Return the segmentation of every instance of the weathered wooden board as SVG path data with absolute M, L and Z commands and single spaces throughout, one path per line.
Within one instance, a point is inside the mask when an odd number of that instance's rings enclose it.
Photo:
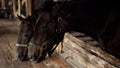
M 64 53 L 58 55 L 62 56 L 60 58 L 66 62 L 67 62 L 67 64 L 73 68 L 120 68 L 120 60 L 101 50 L 99 46 L 98 48 L 99 44 L 98 42 L 97 44 L 98 44 L 96 48 L 96 44 L 95 42 L 95 45 L 89 45 L 89 43 L 85 43 L 86 41 L 85 42 L 80 40 L 79 38 L 73 37 L 74 36 L 68 33 L 66 33 L 64 40 L 63 49 Z M 93 41 L 91 38 L 91 42 L 94 42 L 96 41 Z M 80 33 L 77 34 L 81 35 Z M 73 34 L 75 34 L 74 32 Z M 90 38 L 89 39 L 90 41 Z

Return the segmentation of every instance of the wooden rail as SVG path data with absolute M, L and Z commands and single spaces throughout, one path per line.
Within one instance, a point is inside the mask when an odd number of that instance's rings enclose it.
M 17 18 L 17 15 L 22 16 L 20 17 L 26 18 L 27 16 L 31 16 L 31 15 L 34 11 L 34 10 L 38 9 L 43 1 L 41 0 L 13 0 L 13 6 L 14 14 Z M 61 1 L 63 0 L 52 0 L 55 2 Z
M 32 0 L 13 0 L 13 7 L 14 15 L 17 16 L 18 15 L 24 18 L 28 16 L 31 16 L 32 12 Z

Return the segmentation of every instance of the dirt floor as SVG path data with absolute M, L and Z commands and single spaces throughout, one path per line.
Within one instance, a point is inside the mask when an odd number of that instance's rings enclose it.
M 0 68 L 67 68 L 65 64 L 60 60 L 56 59 L 58 58 L 54 56 L 48 59 L 47 60 L 40 63 L 36 63 L 28 61 L 20 62 L 22 61 L 17 60 L 16 55 L 16 45 L 15 47 L 18 32 L 19 22 L 18 20 L 12 20 L 4 19 L 0 19 Z

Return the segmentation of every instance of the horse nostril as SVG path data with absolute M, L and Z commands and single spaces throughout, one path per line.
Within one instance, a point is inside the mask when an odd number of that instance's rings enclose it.
M 29 56 L 30 61 L 35 61 L 35 57 L 33 56 Z
M 24 59 L 23 55 L 21 54 L 17 55 L 17 58 L 21 61 L 25 60 Z
M 43 45 L 44 50 L 46 48 L 48 47 L 45 45 Z

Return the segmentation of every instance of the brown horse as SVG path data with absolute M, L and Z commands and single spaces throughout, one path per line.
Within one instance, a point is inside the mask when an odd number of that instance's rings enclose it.
M 54 20 L 56 17 L 52 15 L 55 15 L 51 13 L 53 12 L 48 11 L 50 12 L 47 11 L 46 13 L 45 11 L 39 19 L 38 23 L 35 28 L 35 31 L 32 38 L 30 43 L 29 44 L 28 51 L 28 55 L 31 61 L 37 61 L 37 62 L 42 60 L 45 59 L 46 53 L 48 53 L 50 57 L 51 54 L 54 50 L 53 45 L 58 44 L 63 38 L 64 32 L 66 31 L 60 31 L 66 28 L 68 27 L 61 27 L 59 26 L 61 25 L 60 22 L 58 22 L 58 19 Z M 65 25 L 67 26 L 67 24 L 63 24 Z M 53 23 L 57 23 L 58 24 L 55 24 Z M 52 28 L 51 26 L 52 24 Z
M 34 11 L 37 13 L 35 13 L 31 16 L 26 17 L 28 18 L 23 18 L 20 16 L 18 16 L 18 18 L 20 21 L 19 31 L 17 41 L 16 47 L 17 45 L 17 55 L 18 59 L 23 60 L 27 57 L 28 48 L 28 44 L 30 41 L 33 35 L 35 29 L 36 21 L 37 17 L 39 16 L 40 12 L 38 13 L 37 14 L 38 10 Z
M 60 34 L 59 31 L 61 32 L 60 30 L 62 29 L 60 28 L 59 27 L 59 21 L 57 25 L 58 27 L 55 27 L 56 25 L 53 25 L 55 24 L 51 22 L 57 22 L 57 18 L 55 21 L 49 18 L 52 17 L 54 20 L 56 17 L 52 15 L 56 14 L 53 12 L 53 6 L 55 9 L 55 6 L 53 5 L 51 5 L 51 8 L 44 10 L 43 13 L 40 14 L 36 22 L 38 24 L 36 24 L 34 33 L 30 43 L 29 44 L 28 51 L 28 55 L 31 61 L 35 61 L 37 62 L 42 60 L 45 59 L 46 54 L 48 53 L 50 55 L 52 52 L 53 51 L 49 49 L 52 49 L 54 44 L 56 44 L 56 42 L 58 42 L 57 45 L 58 44 L 60 39 L 63 39 L 61 37 L 63 37 L 63 36 L 60 37 L 59 34 Z M 51 29 L 49 30 L 54 29 L 57 28 L 56 31 L 54 30 L 52 30 L 53 32 L 54 33 L 50 32 L 46 35 L 46 33 L 45 33 L 48 28 L 48 30 Z M 52 29 L 51 26 L 51 25 L 54 26 Z M 56 33 L 54 36 L 52 35 L 55 33 Z M 45 38 L 41 38 L 43 37 L 47 37 Z M 49 26 L 46 25 L 50 24 L 49 25 Z M 51 36 L 49 37 L 46 36 Z M 52 23 L 49 23 L 50 22 Z
M 20 27 L 18 37 L 16 47 L 17 45 L 17 55 L 18 59 L 22 60 L 26 59 L 27 55 L 27 54 L 28 48 L 27 50 L 28 44 L 33 34 L 34 28 L 35 23 L 33 21 L 30 16 L 26 18 L 25 19 L 19 16 L 18 17 L 19 19 L 21 23 L 20 22 Z
M 31 38 L 33 35 L 35 28 L 37 19 L 41 14 L 42 12 L 43 14 L 43 10 L 47 11 L 48 10 L 52 7 L 47 6 L 50 5 L 51 5 L 53 4 L 49 2 L 51 1 L 44 1 L 42 0 L 42 2 L 38 9 L 35 10 L 32 15 L 27 17 L 28 18 L 23 18 L 20 16 L 18 16 L 18 18 L 20 21 L 20 25 L 19 29 L 20 27 L 17 41 L 16 47 L 17 45 L 17 55 L 18 59 L 22 60 L 26 59 L 27 55 L 28 48 L 28 44 L 31 39 Z
M 30 46 L 28 48 L 28 55 L 31 61 L 38 61 L 36 62 L 43 60 L 45 57 L 47 53 L 50 57 L 51 55 L 56 47 L 56 46 L 53 45 L 60 43 L 58 42 L 62 41 L 65 33 L 66 32 L 70 31 L 70 30 L 69 26 L 70 27 L 76 26 L 77 23 L 75 24 L 74 25 L 72 21 L 72 25 L 68 25 L 71 24 L 67 22 L 70 22 L 71 15 L 70 14 L 72 2 L 71 1 L 69 2 L 60 2 L 55 4 L 57 5 L 52 7 L 54 8 L 50 9 L 52 10 L 46 11 L 39 17 L 37 22 L 36 22 L 37 24 L 35 28 L 35 31 L 32 38 L 30 43 L 29 44 Z M 78 27 L 79 25 L 81 23 L 78 23 Z
M 54 45 L 59 43 L 61 40 L 62 42 L 65 32 L 68 32 L 72 30 L 77 31 L 79 31 L 88 35 L 99 41 L 99 38 L 104 42 L 104 40 L 105 39 L 101 38 L 101 33 L 102 34 L 104 34 L 105 28 L 109 26 L 109 25 L 107 24 L 111 22 L 105 22 L 110 19 L 109 17 L 111 13 L 109 12 L 116 13 L 110 10 L 117 9 L 112 2 L 99 2 L 99 3 L 94 0 L 81 1 L 79 0 L 75 0 L 73 1 L 65 1 L 60 3 L 56 3 L 58 4 L 52 8 L 53 9 L 49 11 L 45 11 L 38 19 L 36 23 L 38 23 L 35 28 L 35 31 L 32 38 L 30 43 L 28 44 L 30 45 L 28 49 L 28 54 L 29 58 L 33 61 L 40 61 L 44 59 L 46 55 L 47 54 L 51 55 L 54 50 Z M 116 20 L 115 19 L 112 23 L 116 22 Z M 115 17 L 113 18 L 119 17 L 115 15 Z M 105 42 L 105 43 L 109 43 L 110 42 Z M 119 10 L 115 10 L 117 11 Z M 105 35 L 102 35 L 103 36 Z

